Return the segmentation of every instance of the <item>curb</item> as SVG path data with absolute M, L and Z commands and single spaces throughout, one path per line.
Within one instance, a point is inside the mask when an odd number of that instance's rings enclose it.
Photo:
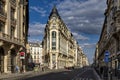
M 94 74 L 96 77 L 95 76 L 96 80 L 102 80 L 95 70 L 94 68 L 93 70 Z

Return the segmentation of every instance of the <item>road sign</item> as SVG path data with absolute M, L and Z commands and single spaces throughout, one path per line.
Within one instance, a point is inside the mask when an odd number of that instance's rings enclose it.
M 24 56 L 20 56 L 20 59 L 25 59 L 25 57 Z
M 110 54 L 108 50 L 105 51 L 105 56 L 109 56 Z
M 104 62 L 107 63 L 109 62 L 109 55 L 110 55 L 109 51 L 106 50 L 104 56 Z
M 25 59 L 25 52 L 20 52 L 20 59 Z
M 25 55 L 25 52 L 20 52 L 20 55 L 23 56 Z

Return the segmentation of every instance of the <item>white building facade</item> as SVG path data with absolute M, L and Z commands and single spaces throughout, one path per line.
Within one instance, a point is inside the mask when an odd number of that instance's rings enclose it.
M 34 62 L 36 64 L 43 64 L 42 59 L 42 45 L 38 43 L 29 42 L 31 43 L 29 43 L 30 47 L 30 53 L 32 57 L 32 62 Z
M 44 64 L 50 68 L 51 69 L 58 69 L 66 67 L 70 67 L 77 66 L 77 61 L 78 53 L 77 49 L 78 45 L 76 40 L 75 40 L 73 35 L 69 29 L 68 29 L 66 24 L 63 21 L 58 13 L 56 6 L 54 6 L 51 12 L 47 23 L 45 27 L 44 36 L 42 43 L 43 45 L 43 56 Z M 81 63 L 80 65 L 82 65 Z

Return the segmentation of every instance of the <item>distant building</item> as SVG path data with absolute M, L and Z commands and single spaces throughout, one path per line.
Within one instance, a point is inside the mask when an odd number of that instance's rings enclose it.
M 83 67 L 86 66 L 90 65 L 89 64 L 87 56 L 84 54 L 82 54 L 82 63 Z
M 36 63 L 34 64 L 43 64 L 42 57 L 42 45 L 40 43 L 34 42 L 29 42 L 30 48 L 30 53 L 32 57 L 33 58 L 29 61 Z
M 26 47 L 28 31 L 28 0 L 0 0 L 0 73 L 14 73 L 15 71 L 15 67 L 17 64 L 20 68 L 23 67 L 25 71 L 25 54 L 24 54 L 26 51 Z M 20 52 L 21 54 L 22 52 L 24 57 L 22 57 L 20 56 Z
M 83 57 L 83 52 L 81 48 L 81 47 L 78 46 L 77 49 L 77 65 L 75 66 L 82 67 L 83 67 L 83 63 L 82 62 L 83 60 L 82 55 Z

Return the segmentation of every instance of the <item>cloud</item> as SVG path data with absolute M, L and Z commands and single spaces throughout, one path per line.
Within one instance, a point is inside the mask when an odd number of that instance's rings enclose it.
M 38 22 L 33 22 L 35 23 L 30 23 L 29 26 L 29 35 L 32 36 L 39 36 L 44 34 L 44 32 L 45 24 L 42 24 Z
M 46 10 L 40 7 L 34 6 L 30 6 L 30 11 L 35 11 L 41 14 L 41 16 L 44 16 L 42 17 L 46 16 Z
M 96 43 L 84 43 L 79 45 L 81 46 L 81 47 L 84 53 L 85 54 L 86 54 L 90 63 L 94 62 L 93 61 L 93 58 L 96 45 Z
M 80 40 L 89 40 L 89 38 L 79 34 L 75 32 L 73 32 L 73 34 L 75 38 L 75 39 Z
M 79 0 L 63 0 L 65 1 L 61 1 L 61 3 L 57 5 L 59 13 L 60 13 L 60 15 L 64 21 L 68 26 L 72 32 L 82 33 L 89 34 L 100 34 L 102 26 L 104 19 L 104 13 L 106 5 L 105 2 L 106 4 L 105 0 L 87 0 L 83 1 Z
M 96 43 L 83 43 L 85 44 L 81 44 L 79 45 L 83 48 L 91 48 L 91 49 L 96 47 Z
M 40 43 L 43 42 L 38 39 L 29 39 L 28 42 L 36 42 Z

